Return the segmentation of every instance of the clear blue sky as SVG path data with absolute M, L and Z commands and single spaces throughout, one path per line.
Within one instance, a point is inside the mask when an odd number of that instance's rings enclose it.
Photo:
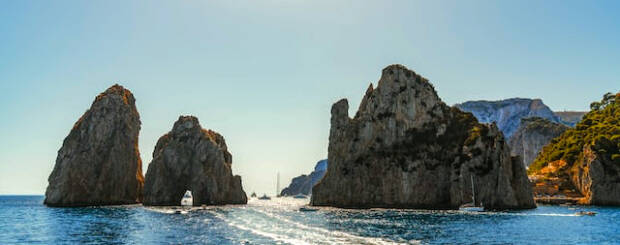
M 2 1 L 0 11 L 0 161 L 0 194 L 43 194 L 58 151 L 73 124 L 90 105 L 95 96 L 117 81 L 135 94 L 141 118 L 140 147 L 145 171 L 157 139 L 169 130 L 180 114 L 197 115 L 203 126 L 224 134 L 233 156 L 233 172 L 241 175 L 246 192 L 275 192 L 276 172 L 280 171 L 284 184 L 294 176 L 309 172 L 317 160 L 327 157 L 330 105 L 341 98 L 348 97 L 353 111 L 370 82 L 377 82 L 382 67 L 400 62 L 431 80 L 445 102 L 450 104 L 477 99 L 499 99 L 513 97 L 540 98 L 554 110 L 586 110 L 590 102 L 599 99 L 604 92 L 620 90 L 620 1 L 354 1 L 269 0 L 261 1 Z

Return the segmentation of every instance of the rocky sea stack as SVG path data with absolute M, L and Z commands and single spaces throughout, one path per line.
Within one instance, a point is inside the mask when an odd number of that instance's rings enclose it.
M 114 85 L 96 97 L 91 106 L 74 125 L 59 151 L 53 171 L 49 177 L 49 184 L 46 191 L 44 203 L 49 206 L 83 206 L 132 204 L 141 202 L 144 179 L 142 173 L 141 161 L 138 146 L 138 136 L 141 124 L 134 97 L 130 91 L 118 85 Z
M 171 131 L 159 138 L 153 153 L 153 161 L 149 164 L 146 176 L 144 199 L 144 205 L 161 206 L 178 206 L 187 189 L 193 192 L 193 206 L 208 205 L 239 204 L 247 204 L 247 197 L 242 188 L 241 176 L 233 176 L 231 167 L 232 161 L 232 156 L 228 151 L 224 138 L 216 132 L 202 128 L 197 118 L 192 116 L 182 116 L 175 122 Z
M 358 111 L 352 120 L 348 115 L 349 106 L 346 98 L 332 105 L 328 155 L 329 166 L 326 175 L 313 189 L 311 204 L 317 206 L 332 206 L 348 208 L 370 208 L 374 207 L 440 209 L 457 209 L 462 205 L 472 201 L 472 181 L 475 188 L 475 201 L 486 209 L 512 209 L 535 208 L 531 187 L 520 159 L 512 157 L 502 134 L 494 124 L 488 125 L 480 124 L 472 114 L 463 112 L 442 102 L 428 80 L 400 65 L 392 65 L 384 68 L 376 89 L 370 86 L 360 104 Z

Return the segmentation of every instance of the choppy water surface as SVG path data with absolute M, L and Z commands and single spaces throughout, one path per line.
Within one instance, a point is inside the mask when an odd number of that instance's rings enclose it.
M 77 243 L 128 244 L 178 243 L 187 244 L 205 243 L 214 244 L 333 244 L 337 243 L 352 244 L 438 243 L 483 244 L 510 243 L 527 244 L 617 244 L 620 240 L 620 208 L 543 206 L 533 210 L 514 212 L 435 211 L 387 210 L 377 209 L 369 210 L 348 210 L 325 208 L 315 212 L 298 212 L 299 207 L 307 203 L 308 199 L 275 198 L 269 201 L 252 200 L 245 206 L 210 207 L 204 210 L 193 210 L 184 214 L 174 214 L 170 208 L 146 208 L 139 205 L 129 206 L 81 208 L 49 208 L 42 205 L 43 196 L 0 196 L 0 244 L 28 243 L 51 244 Z M 596 211 L 597 216 L 575 216 L 578 210 Z

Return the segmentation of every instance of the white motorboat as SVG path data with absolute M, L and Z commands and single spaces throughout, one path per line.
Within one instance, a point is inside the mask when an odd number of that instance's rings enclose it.
M 188 190 L 184 195 L 181 201 L 181 206 L 193 206 L 193 199 L 192 192 Z

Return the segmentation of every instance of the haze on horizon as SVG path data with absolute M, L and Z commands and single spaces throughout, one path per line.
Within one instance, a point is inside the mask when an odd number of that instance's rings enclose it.
M 367 1 L 336 1 L 271 0 L 255 1 L 168 2 L 164 1 L 63 1 L 45 2 L 5 1 L 0 11 L 0 112 L 0 194 L 43 194 L 58 151 L 73 124 L 89 107 L 96 95 L 117 82 L 133 92 L 141 118 L 140 148 L 145 172 L 157 139 L 172 128 L 179 115 L 196 115 L 203 126 L 223 134 L 233 157 L 233 172 L 242 176 L 245 192 L 275 194 L 276 173 L 280 172 L 282 188 L 295 176 L 309 173 L 318 160 L 326 158 L 331 104 L 342 98 L 349 98 L 352 116 L 369 83 L 376 83 L 384 67 L 394 63 L 402 64 L 429 79 L 444 102 L 451 105 L 469 100 L 495 100 L 515 97 L 540 98 L 553 110 L 587 110 L 590 102 L 599 100 L 604 93 L 618 91 L 620 72 L 620 1 L 530 1 L 508 2 L 484 1 Z

